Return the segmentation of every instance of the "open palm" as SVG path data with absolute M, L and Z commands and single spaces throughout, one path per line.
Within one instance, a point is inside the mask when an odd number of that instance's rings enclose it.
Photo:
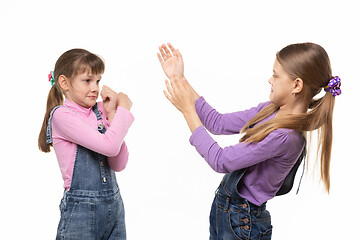
M 158 58 L 165 73 L 168 78 L 174 77 L 180 77 L 180 78 L 184 76 L 184 65 L 182 57 L 179 51 L 180 50 L 175 50 L 175 48 L 169 43 L 168 42 L 168 47 L 164 44 L 162 44 L 159 48 L 160 53 L 157 53 Z

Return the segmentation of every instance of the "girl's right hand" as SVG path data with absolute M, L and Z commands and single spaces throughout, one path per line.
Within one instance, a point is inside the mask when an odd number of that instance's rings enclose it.
M 101 95 L 103 102 L 103 106 L 106 112 L 107 117 L 109 121 L 113 121 L 112 120 L 115 114 L 116 109 L 117 97 L 117 93 L 110 88 L 104 85 L 103 86 L 100 95 Z
M 129 112 L 132 106 L 132 102 L 131 101 L 127 95 L 121 92 L 117 94 L 117 106 L 120 106 L 128 110 Z

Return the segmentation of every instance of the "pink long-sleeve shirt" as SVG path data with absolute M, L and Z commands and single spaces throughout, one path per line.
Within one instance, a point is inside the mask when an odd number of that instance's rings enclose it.
M 71 183 L 77 147 L 79 145 L 108 157 L 109 166 L 115 171 L 122 171 L 127 165 L 129 152 L 126 145 L 124 139 L 128 131 L 134 120 L 133 115 L 127 110 L 121 107 L 117 107 L 115 115 L 111 123 L 107 120 L 105 111 L 102 102 L 98 102 L 98 108 L 102 115 L 102 120 L 98 121 L 95 114 L 91 108 L 84 108 L 65 98 L 64 105 L 67 107 L 60 107 L 54 112 L 52 120 L 52 133 L 53 145 L 64 182 L 64 186 L 65 190 L 69 190 Z M 97 129 L 98 124 L 102 122 L 108 130 L 102 135 Z

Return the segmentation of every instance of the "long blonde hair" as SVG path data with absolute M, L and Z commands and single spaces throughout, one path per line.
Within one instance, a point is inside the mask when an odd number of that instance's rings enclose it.
M 54 74 L 55 83 L 51 88 L 48 94 L 47 101 L 46 109 L 41 129 L 39 134 L 38 141 L 38 146 L 41 152 L 50 152 L 50 147 L 53 144 L 47 144 L 46 139 L 46 133 L 48 122 L 52 109 L 58 105 L 62 105 L 64 100 L 63 96 L 63 92 L 58 82 L 59 75 L 63 75 L 71 79 L 73 77 L 86 71 L 89 71 L 94 74 L 99 74 L 104 72 L 105 66 L 103 60 L 98 56 L 86 50 L 82 49 L 71 49 L 62 54 L 57 61 L 55 65 Z
M 245 133 L 239 142 L 258 142 L 262 140 L 272 131 L 279 128 L 285 128 L 292 129 L 299 132 L 310 132 L 318 129 L 318 153 L 320 153 L 320 176 L 328 193 L 330 189 L 330 163 L 332 143 L 332 126 L 333 110 L 335 102 L 335 98 L 330 92 L 326 92 L 324 96 L 318 99 L 313 99 L 329 82 L 332 77 L 332 72 L 329 57 L 325 50 L 319 45 L 312 43 L 303 43 L 299 44 L 293 44 L 286 47 L 281 50 L 276 54 L 276 58 L 287 73 L 294 78 L 301 78 L 304 83 L 305 89 L 312 99 L 308 112 L 296 115 L 285 115 L 258 125 L 252 128 L 247 128 L 255 124 L 269 116 L 278 110 L 278 106 L 271 104 L 263 109 L 241 129 L 241 133 Z

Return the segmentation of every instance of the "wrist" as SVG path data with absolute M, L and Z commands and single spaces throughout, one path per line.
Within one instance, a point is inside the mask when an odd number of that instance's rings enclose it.
M 183 115 L 187 123 L 189 128 L 192 133 L 199 127 L 202 126 L 202 123 L 196 112 L 197 111 L 186 111 L 188 112 L 183 112 Z
M 186 81 L 186 79 L 184 75 L 182 73 L 181 75 L 177 74 L 173 74 L 168 78 L 173 79 L 175 79 L 183 81 Z
M 188 118 L 192 116 L 197 115 L 197 113 L 195 107 L 195 106 L 191 107 L 187 108 L 189 109 L 184 109 L 182 112 L 183 116 L 186 118 Z
M 107 120 L 111 122 L 113 119 L 115 115 L 116 111 L 114 110 L 115 111 L 108 112 L 106 113 L 107 117 Z

